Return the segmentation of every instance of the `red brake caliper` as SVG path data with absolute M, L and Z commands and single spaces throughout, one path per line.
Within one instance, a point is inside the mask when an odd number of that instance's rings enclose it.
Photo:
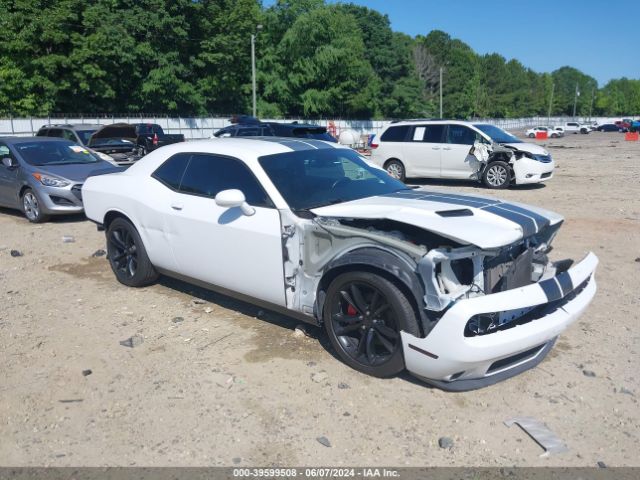
M 352 316 L 356 316 L 357 314 L 357 310 L 350 304 L 348 304 L 347 309 L 347 315 Z

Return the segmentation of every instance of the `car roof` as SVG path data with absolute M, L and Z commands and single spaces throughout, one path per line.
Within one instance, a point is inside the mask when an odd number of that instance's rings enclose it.
M 39 129 L 48 128 L 64 128 L 81 131 L 84 130 L 92 130 L 99 129 L 105 125 L 93 124 L 50 124 L 48 125 L 44 125 Z
M 483 122 L 475 122 L 460 120 L 438 119 L 418 119 L 414 120 L 406 120 L 396 121 L 389 124 L 389 127 L 393 126 L 412 125 L 418 125 L 441 124 L 445 123 L 448 124 L 457 124 L 461 125 L 472 126 L 476 124 L 480 124 Z
M 60 142 L 73 143 L 66 139 L 53 137 L 40 137 L 36 136 L 32 137 L 21 137 L 13 136 L 11 137 L 0 137 L 0 141 L 4 142 L 8 144 L 16 144 L 36 142 Z

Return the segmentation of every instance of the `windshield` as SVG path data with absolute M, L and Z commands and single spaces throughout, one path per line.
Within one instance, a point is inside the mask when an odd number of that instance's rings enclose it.
M 31 165 L 38 166 L 62 165 L 71 164 L 84 164 L 97 163 L 99 160 L 85 148 L 72 142 L 64 141 L 41 141 L 37 142 L 20 143 L 15 145 L 22 158 Z
M 306 210 L 319 207 L 409 189 L 403 183 L 390 177 L 386 172 L 370 165 L 356 152 L 349 149 L 322 148 L 314 150 L 304 150 L 259 157 L 260 164 L 292 210 Z
M 86 145 L 89 141 L 90 137 L 98 130 L 76 130 L 76 133 L 80 139 L 82 144 Z
M 499 143 L 522 143 L 522 141 L 516 137 L 496 126 L 487 124 L 474 124 L 474 126 L 490 137 L 494 142 Z

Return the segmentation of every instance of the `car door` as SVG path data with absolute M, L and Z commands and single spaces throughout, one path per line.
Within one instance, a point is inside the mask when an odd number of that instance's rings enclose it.
M 15 162 L 15 157 L 6 143 L 0 141 L 0 205 L 14 208 L 16 205 L 18 189 L 18 169 L 14 167 L 12 168 L 5 166 L 1 161 L 2 158 L 12 158 Z
M 428 125 L 417 125 L 413 126 L 406 141 L 403 144 L 403 156 L 407 162 L 406 167 L 411 176 L 439 178 L 441 167 L 442 139 L 445 125 L 439 124 L 430 124 Z
M 285 296 L 280 217 L 261 185 L 246 165 L 239 159 L 212 154 L 196 153 L 191 156 L 177 192 L 173 193 L 167 225 L 171 244 L 179 273 L 215 285 L 285 307 Z M 230 189 L 242 190 L 247 202 L 256 210 L 252 216 L 244 215 L 239 207 L 229 208 L 218 206 L 214 199 L 218 192 Z
M 455 178 L 464 179 L 473 178 L 479 169 L 480 164 L 476 157 L 470 154 L 471 148 L 477 140 L 482 138 L 476 131 L 464 125 L 456 124 L 447 124 L 446 143 L 442 149 L 441 174 L 443 178 Z

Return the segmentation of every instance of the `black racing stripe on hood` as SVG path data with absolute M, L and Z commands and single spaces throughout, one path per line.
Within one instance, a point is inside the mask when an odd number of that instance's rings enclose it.
M 402 191 L 383 195 L 387 197 L 402 198 L 407 198 L 460 205 L 478 208 L 485 206 L 502 203 L 498 200 L 490 201 L 476 197 L 469 197 L 451 194 L 430 192 Z
M 436 192 L 422 191 L 426 194 L 432 196 L 443 197 L 460 200 L 468 201 L 472 201 L 478 203 L 478 204 L 491 205 L 502 203 L 504 203 L 500 200 L 496 199 L 490 199 L 479 197 L 472 196 L 468 195 L 459 195 L 450 193 L 440 192 Z
M 525 215 L 533 219 L 536 224 L 537 231 L 540 231 L 546 227 L 550 224 L 550 220 L 543 216 L 532 211 L 516 205 L 508 203 L 502 203 L 500 207 L 520 214 Z
M 530 236 L 539 232 L 550 224 L 550 219 L 525 208 L 498 200 L 464 195 L 451 194 L 443 192 L 413 191 L 400 191 L 384 195 L 385 197 L 404 198 L 458 205 L 480 209 L 501 217 L 519 225 L 522 229 L 524 238 Z
M 502 205 L 495 205 L 493 206 L 483 207 L 482 209 L 508 220 L 519 225 L 523 231 L 523 236 L 527 237 L 537 233 L 537 226 L 535 221 L 529 216 L 522 213 L 515 212 L 507 209 L 504 209 Z

